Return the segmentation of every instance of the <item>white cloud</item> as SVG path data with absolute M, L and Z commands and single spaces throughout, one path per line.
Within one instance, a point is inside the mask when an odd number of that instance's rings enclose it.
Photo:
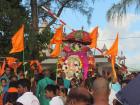
M 135 24 L 140 21 L 140 15 L 128 14 L 127 17 L 123 18 L 122 22 L 121 24 L 117 24 L 117 21 L 113 22 L 109 22 L 103 29 L 101 27 L 99 30 L 98 47 L 101 48 L 103 47 L 104 43 L 106 44 L 107 48 L 111 48 L 110 47 L 114 41 L 115 40 L 105 40 L 108 39 L 115 39 L 116 37 L 116 35 L 119 31 L 119 38 L 123 38 L 139 36 L 140 38 L 140 30 L 135 31 L 132 29 L 134 24 Z M 128 66 L 132 66 L 136 67 L 136 66 L 140 68 L 140 66 L 138 64 L 140 60 L 140 48 L 139 50 L 140 43 L 140 39 L 138 38 L 131 38 L 129 39 L 120 39 L 119 42 L 119 52 L 122 51 L 123 51 L 127 58 L 127 64 Z
M 140 58 L 140 53 L 138 54 L 136 54 L 132 56 L 128 59 L 127 58 L 126 63 L 128 67 L 131 71 L 133 70 L 136 71 L 134 70 L 139 70 L 140 72 L 140 62 L 139 64 Z

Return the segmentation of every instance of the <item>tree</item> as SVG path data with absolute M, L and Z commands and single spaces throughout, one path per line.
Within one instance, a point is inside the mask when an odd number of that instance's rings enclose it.
M 8 56 L 12 56 L 16 57 L 20 59 L 22 59 L 22 52 L 20 53 L 13 54 L 9 54 L 10 49 L 12 48 L 11 43 L 11 39 L 14 34 L 19 28 L 22 24 L 25 24 L 25 60 L 36 59 L 40 57 L 39 55 L 39 51 L 45 47 L 47 46 L 43 43 L 48 43 L 49 40 L 51 35 L 49 34 L 52 33 L 48 30 L 45 30 L 42 34 L 38 34 L 38 32 L 33 30 L 35 29 L 33 28 L 38 28 L 38 24 L 37 22 L 37 27 L 32 28 L 32 24 L 34 24 L 32 20 L 36 20 L 33 18 L 36 16 L 30 16 L 31 11 L 24 6 L 22 4 L 21 6 L 22 0 L 1 0 L 0 3 L 0 51 L 0 56 L 4 57 Z M 32 10 L 33 12 L 34 15 L 34 10 Z M 37 19 L 38 21 L 38 16 Z
M 10 47 L 10 43 L 9 43 L 13 34 L 17 31 L 21 24 L 24 23 L 25 19 L 26 20 L 28 14 L 27 13 L 25 9 L 21 4 L 20 6 L 21 0 L 0 0 L 0 35 L 1 33 L 0 38 L 0 55 L 3 56 L 9 55 Z
M 90 20 L 93 8 L 89 6 L 87 0 L 24 0 L 24 3 L 23 0 L 0 0 L 0 22 L 1 20 L 0 27 L 0 50 L 1 48 L 0 56 L 5 56 L 9 55 L 9 52 L 11 48 L 11 43 L 10 45 L 12 35 L 16 32 L 23 23 L 25 24 L 25 54 L 26 58 L 24 59 L 39 59 L 39 58 L 44 59 L 45 58 L 44 56 L 41 58 L 40 51 L 41 53 L 42 49 L 46 49 L 51 37 L 53 33 L 51 29 L 51 26 L 56 24 L 57 20 L 53 17 L 44 11 L 41 7 L 41 6 L 45 6 L 46 7 L 52 11 L 59 17 L 64 9 L 68 8 L 74 10 L 76 10 L 85 15 L 88 17 L 87 20 Z M 48 24 L 47 25 L 42 32 L 43 33 L 39 33 L 40 28 L 41 24 L 44 20 L 47 21 Z M 17 54 L 13 55 L 15 56 L 19 55 Z M 93 0 L 92 0 L 93 2 L 95 1 Z
M 125 16 L 127 13 L 128 8 L 132 6 L 135 6 L 135 10 L 138 11 L 140 8 L 140 0 L 120 0 L 120 2 L 116 4 L 115 4 L 109 9 L 107 13 L 107 17 L 108 21 L 116 18 L 119 20 L 121 20 L 123 16 Z
M 38 20 L 37 7 L 37 0 L 31 0 L 31 4 L 29 5 L 31 5 L 31 9 L 32 19 L 32 24 L 34 31 L 38 32 Z
M 73 10 L 77 10 L 78 11 L 84 15 L 88 16 L 87 17 L 87 22 L 90 23 L 90 18 L 92 14 L 93 7 L 90 7 L 87 1 L 88 0 L 39 0 L 37 3 L 37 0 L 31 0 L 29 3 L 29 0 L 26 0 L 26 6 L 31 6 L 28 4 L 31 4 L 32 17 L 34 12 L 34 14 L 38 13 L 36 14 L 38 15 L 33 15 L 39 18 L 38 19 L 39 23 L 43 20 L 47 20 L 48 23 L 47 28 L 49 27 L 50 29 L 50 26 L 56 22 L 56 19 L 48 14 L 48 13 L 41 8 L 41 6 L 45 6 L 46 7 L 55 13 L 57 17 L 58 16 L 59 17 L 64 9 L 68 8 Z M 37 23 L 37 18 L 36 18 L 33 23 L 37 24 L 35 23 Z M 92 0 L 94 4 L 94 2 L 96 0 Z

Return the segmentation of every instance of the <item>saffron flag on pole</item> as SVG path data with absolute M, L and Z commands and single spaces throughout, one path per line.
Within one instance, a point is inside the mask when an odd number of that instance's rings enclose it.
M 59 56 L 59 55 L 61 51 L 61 47 L 60 49 L 63 37 L 63 25 L 62 25 L 58 28 L 57 28 L 55 33 L 50 43 L 51 44 L 55 44 L 55 47 L 53 51 L 50 55 L 51 57 L 55 57 Z
M 54 50 L 53 51 L 50 55 L 51 57 L 55 57 L 59 56 L 59 55 L 61 51 L 61 47 L 60 49 L 61 45 L 60 44 L 56 44 Z
M 24 50 L 24 25 L 21 26 L 21 27 L 15 34 L 12 38 L 12 47 L 13 47 L 10 52 L 11 53 L 9 54 L 14 53 L 20 52 Z
M 115 69 L 115 56 L 112 56 L 111 59 L 112 70 L 113 78 L 113 82 L 117 82 L 117 75 Z
M 115 41 L 109 50 L 107 52 L 106 51 L 104 55 L 110 55 L 111 57 L 112 71 L 113 77 L 113 81 L 116 82 L 117 80 L 117 75 L 115 69 L 115 59 L 118 53 L 118 35 L 117 33 L 117 37 Z
M 97 47 L 97 43 L 98 33 L 98 27 L 95 27 L 90 34 L 91 41 L 90 48 L 96 48 Z
M 50 42 L 50 44 L 55 44 L 62 43 L 63 35 L 63 25 L 61 25 L 61 26 L 57 28 L 55 33 L 53 37 Z
M 118 34 L 117 37 L 115 40 L 115 41 L 111 47 L 106 53 L 105 51 L 105 55 L 117 56 L 118 52 Z

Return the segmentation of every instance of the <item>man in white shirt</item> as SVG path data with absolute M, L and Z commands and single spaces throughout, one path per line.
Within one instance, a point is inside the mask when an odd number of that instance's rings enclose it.
M 113 100 L 118 99 L 116 97 L 116 93 L 121 90 L 121 84 L 120 86 L 119 82 L 115 82 L 117 83 L 110 83 L 109 87 L 110 85 L 110 91 L 109 100 L 109 104 L 112 105 L 113 105 Z
M 51 99 L 49 103 L 49 105 L 64 105 L 64 104 L 60 96 L 57 96 L 57 90 L 58 92 L 57 87 L 58 86 L 52 85 L 47 85 L 45 89 L 46 89 L 46 94 L 47 98 Z
M 17 102 L 19 102 L 23 104 L 24 105 L 40 105 L 39 101 L 35 95 L 34 96 L 32 92 L 30 92 L 31 84 L 29 80 L 25 79 L 22 79 L 18 81 L 18 89 L 21 95 L 22 92 L 22 94 L 17 100 Z

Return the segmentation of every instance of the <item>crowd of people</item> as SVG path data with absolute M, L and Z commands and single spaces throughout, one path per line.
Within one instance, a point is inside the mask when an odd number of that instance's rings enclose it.
M 128 83 L 138 75 L 138 73 L 134 73 L 127 75 L 122 73 L 118 71 L 117 73 L 118 81 L 113 83 L 111 73 L 103 73 L 103 75 L 96 74 L 92 75 L 89 71 L 88 75 L 87 79 L 78 78 L 74 76 L 71 80 L 66 79 L 66 76 L 64 72 L 61 72 L 60 76 L 55 80 L 51 79 L 51 74 L 49 69 L 44 70 L 40 75 L 37 70 L 34 70 L 34 74 L 33 78 L 26 76 L 22 70 L 19 70 L 18 73 L 14 74 L 11 73 L 11 69 L 8 67 L 5 68 L 5 72 L 0 78 L 1 83 L 0 86 L 0 101 L 1 101 L 0 105 L 124 105 L 117 99 L 116 95 L 120 90 L 126 87 Z

